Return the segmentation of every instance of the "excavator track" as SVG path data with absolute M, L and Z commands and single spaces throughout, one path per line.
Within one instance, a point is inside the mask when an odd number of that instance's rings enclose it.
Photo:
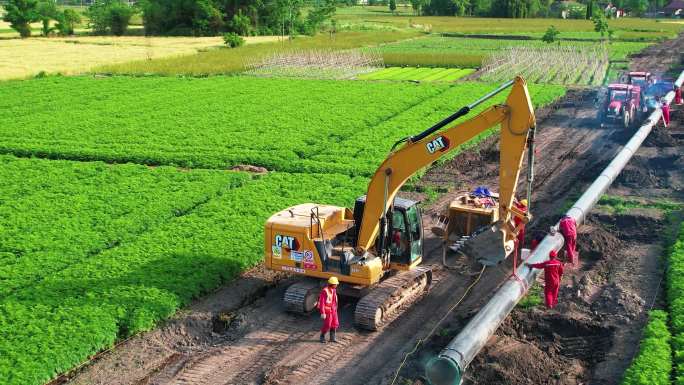
M 311 312 L 316 307 L 321 288 L 317 280 L 304 280 L 293 284 L 288 287 L 284 295 L 284 301 L 287 311 L 294 313 L 305 314 Z
M 394 317 L 392 317 L 401 307 L 413 302 L 429 289 L 432 281 L 432 268 L 421 266 L 409 271 L 399 273 L 375 286 L 370 293 L 360 299 L 356 306 L 355 315 L 354 313 L 355 323 L 361 328 L 374 331 L 379 329 L 386 323 Z

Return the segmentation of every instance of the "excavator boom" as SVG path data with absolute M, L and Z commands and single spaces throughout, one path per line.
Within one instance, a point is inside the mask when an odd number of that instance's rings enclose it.
M 482 246 L 486 253 L 496 252 L 508 255 L 512 250 L 512 243 L 516 232 L 511 220 L 513 215 L 522 216 L 512 208 L 514 197 L 529 132 L 535 125 L 534 111 L 525 82 L 520 76 L 509 82 L 429 129 L 413 137 L 407 138 L 404 145 L 397 150 L 392 152 L 376 171 L 369 185 L 359 233 L 357 240 L 357 254 L 365 253 L 372 247 L 380 232 L 387 231 L 381 227 L 386 226 L 385 217 L 398 191 L 409 178 L 417 172 L 485 131 L 499 124 L 501 125 L 500 149 L 500 176 L 499 180 L 500 202 L 500 224 L 488 234 L 484 233 L 482 243 L 490 243 Z M 444 127 L 457 118 L 466 114 L 474 107 L 511 86 L 511 91 L 505 103 L 492 106 L 476 116 L 470 119 L 440 131 Z M 477 253 L 478 247 L 473 245 L 473 253 Z

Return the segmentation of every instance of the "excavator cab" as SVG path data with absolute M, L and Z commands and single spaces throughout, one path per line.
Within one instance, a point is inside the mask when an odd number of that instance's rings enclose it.
M 392 217 L 392 229 L 390 233 L 390 257 L 391 265 L 394 269 L 401 270 L 406 269 L 422 257 L 423 231 L 420 210 L 415 202 L 410 201 L 399 198 L 399 200 L 409 202 L 411 206 L 397 205 L 397 199 L 395 199 L 395 205 Z
M 389 252 L 390 260 L 390 268 L 397 270 L 407 270 L 421 260 L 423 253 L 423 229 L 420 209 L 416 201 L 395 197 L 391 215 L 387 216 L 388 230 L 383 242 L 375 242 L 376 248 L 383 249 Z M 356 200 L 354 211 L 355 218 L 359 218 L 355 222 L 360 224 L 366 201 L 365 195 Z M 379 255 L 384 254 L 379 250 L 375 250 Z M 378 235 L 383 236 L 382 232 Z

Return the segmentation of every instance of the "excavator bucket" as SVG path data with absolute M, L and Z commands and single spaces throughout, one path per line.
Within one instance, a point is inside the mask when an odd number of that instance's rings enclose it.
M 505 241 L 505 233 L 500 227 L 500 221 L 492 225 L 473 235 L 465 242 L 460 251 L 468 257 L 474 259 L 479 263 L 486 266 L 494 266 L 506 259 L 507 256 L 510 255 L 514 247 L 514 241 Z

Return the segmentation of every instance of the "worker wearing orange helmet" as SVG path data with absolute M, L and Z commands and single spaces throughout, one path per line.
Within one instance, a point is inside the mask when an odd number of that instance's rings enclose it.
M 337 310 L 338 299 L 336 289 L 339 284 L 339 280 L 335 276 L 328 278 L 328 284 L 321 291 L 318 302 L 318 308 L 320 312 L 323 323 L 320 336 L 320 343 L 326 343 L 325 335 L 329 330 L 330 334 L 330 342 L 337 342 L 336 337 L 336 331 L 339 325 Z
M 545 303 L 548 308 L 554 308 L 558 303 L 558 295 L 560 283 L 564 268 L 563 263 L 557 260 L 557 252 L 553 249 L 549 254 L 549 260 L 540 263 L 532 264 L 526 263 L 527 266 L 538 269 L 544 269 L 545 288 L 544 286 Z

